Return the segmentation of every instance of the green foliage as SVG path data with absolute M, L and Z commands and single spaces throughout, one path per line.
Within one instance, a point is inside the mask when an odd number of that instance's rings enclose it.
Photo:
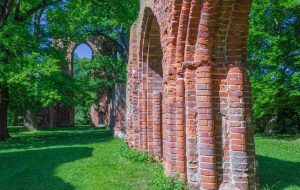
M 157 170 L 159 170 L 158 174 L 152 182 L 150 188 L 150 190 L 188 190 L 188 188 L 186 184 L 181 180 L 177 177 L 179 176 L 173 177 L 167 177 L 165 176 L 163 171 L 163 167 L 162 167 Z
M 104 90 L 108 90 L 112 88 L 116 83 L 122 83 L 126 82 L 126 69 L 127 65 L 125 62 L 118 58 L 110 56 L 97 56 L 91 63 L 86 65 L 89 68 L 86 68 L 92 71 L 95 71 L 95 75 L 93 83 L 98 89 L 100 88 Z
M 73 66 L 74 70 L 73 77 L 74 82 L 73 95 L 72 103 L 75 108 L 75 124 L 78 125 L 85 125 L 89 124 L 90 120 L 90 108 L 94 102 L 97 102 L 97 92 L 93 85 L 91 85 L 93 78 L 91 70 L 89 69 L 88 68 L 87 64 L 90 64 L 91 60 L 85 58 L 83 59 L 79 59 L 77 55 L 75 54 L 73 59 Z
M 130 148 L 127 144 L 123 144 L 120 148 L 119 151 L 121 156 L 125 158 L 134 162 L 153 162 L 155 161 L 153 157 L 146 152 L 136 151 Z
M 75 82 L 73 90 L 73 98 L 72 103 L 76 108 L 76 124 L 87 124 L 90 119 L 89 110 L 92 105 L 98 103 L 100 95 L 104 93 L 109 93 L 113 88 L 116 83 L 124 83 L 126 80 L 126 63 L 120 59 L 112 56 L 96 56 L 93 60 L 85 59 L 80 59 L 75 55 L 73 64 L 74 68 L 74 78 Z
M 126 80 L 126 63 L 120 59 L 113 56 L 97 56 L 94 60 L 84 59 L 79 59 L 75 57 L 74 63 L 74 77 L 76 85 L 76 90 L 80 90 L 86 92 L 92 93 L 97 95 L 112 89 L 116 83 L 124 83 Z M 80 99 L 84 98 L 85 94 L 78 94 L 83 97 L 77 98 Z
M 178 175 L 174 177 L 166 177 L 164 174 L 162 165 L 159 165 L 161 166 L 157 168 L 156 174 L 151 184 L 149 189 L 152 190 L 187 190 L 188 188 L 184 182 L 179 179 Z M 120 148 L 119 151 L 121 156 L 125 158 L 134 162 L 155 162 L 155 159 L 151 155 L 146 152 L 137 151 L 130 148 L 127 144 L 123 144 Z
M 60 62 L 54 58 L 47 56 L 42 57 L 37 53 L 32 53 L 32 54 L 22 58 L 17 58 L 15 64 L 10 64 L 9 67 L 14 67 L 8 70 L 12 71 L 6 73 L 9 74 L 7 82 L 9 84 L 11 91 L 11 100 L 16 100 L 12 102 L 12 105 L 21 104 L 21 103 L 25 106 L 30 102 L 40 103 L 41 105 L 45 107 L 49 106 L 56 101 L 60 101 L 62 98 L 62 94 L 59 90 L 59 86 L 57 84 L 58 80 L 64 80 L 61 69 L 59 65 Z M 22 97 L 18 96 L 23 93 Z
M 76 105 L 75 110 L 75 124 L 76 126 L 81 125 L 89 125 L 90 123 L 90 108 L 83 105 Z
M 135 0 L 104 0 L 100 1 L 92 0 L 69 0 L 62 6 L 57 6 L 50 9 L 47 12 L 46 20 L 49 26 L 48 30 L 53 36 L 53 38 L 66 38 L 75 41 L 81 41 L 85 40 L 87 36 L 100 35 L 104 36 L 114 41 L 118 52 L 119 52 L 125 60 L 128 55 L 129 37 L 129 31 L 132 24 L 136 19 L 139 11 L 139 1 Z
M 250 66 L 249 71 L 251 78 L 253 97 L 254 120 L 256 128 L 259 132 L 272 133 L 276 132 L 285 133 L 294 133 L 300 131 L 300 53 L 300 36 L 299 32 L 300 26 L 300 5 L 298 0 L 254 0 L 252 6 L 250 18 L 250 33 L 248 42 L 249 56 L 248 62 Z
M 10 19 L 4 28 L 0 30 L 0 46 L 2 51 L 0 51 L 0 83 L 7 85 L 9 88 L 9 104 L 10 110 L 14 113 L 21 112 L 27 108 L 39 109 L 41 107 L 47 107 L 58 101 L 62 101 L 64 97 L 64 89 L 62 89 L 70 80 L 67 76 L 63 74 L 61 68 L 64 63 L 66 63 L 61 52 L 47 44 L 40 38 L 40 42 L 34 34 L 33 36 L 31 23 L 29 21 L 22 23 L 15 23 Z
M 107 1 L 81 0 L 55 0 L 43 1 L 31 0 L 29 1 L 13 1 L 12 6 L 1 4 L 0 33 L 0 85 L 9 87 L 9 104 L 10 111 L 9 115 L 13 117 L 16 113 L 20 114 L 29 108 L 37 111 L 50 106 L 57 102 L 72 106 L 78 106 L 77 114 L 81 123 L 86 123 L 88 118 L 86 116 L 91 104 L 96 101 L 100 93 L 109 90 L 117 82 L 125 80 L 125 70 L 126 64 L 121 66 L 121 61 L 116 58 L 96 58 L 91 62 L 85 60 L 81 62 L 90 62 L 80 68 L 83 75 L 74 80 L 63 72 L 63 68 L 67 68 L 66 53 L 53 47 L 53 40 L 62 39 L 69 41 L 77 41 L 85 40 L 87 36 L 96 35 L 101 35 L 113 41 L 116 47 L 118 54 L 126 61 L 128 53 L 129 31 L 131 24 L 137 17 L 139 6 L 139 2 L 135 0 L 128 0 L 124 1 L 114 0 Z M 108 74 L 97 79 L 91 77 L 92 69 L 103 69 Z M 105 64 L 109 65 L 109 68 L 105 68 Z

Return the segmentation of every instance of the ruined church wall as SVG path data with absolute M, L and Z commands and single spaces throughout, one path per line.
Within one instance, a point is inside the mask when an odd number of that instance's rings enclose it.
M 246 72 L 247 64 L 247 53 L 248 17 L 251 1 L 247 0 L 240 1 L 232 0 L 221 1 L 213 0 L 198 1 L 194 0 L 173 1 L 169 0 L 143 0 L 141 4 L 140 16 L 137 22 L 131 27 L 130 50 L 128 69 L 127 94 L 127 115 L 126 119 L 127 133 L 126 138 L 131 147 L 141 151 L 146 151 L 163 161 L 166 175 L 173 175 L 179 173 L 181 178 L 187 180 L 191 189 L 257 189 L 256 167 L 251 104 L 251 92 L 249 80 Z M 162 79 L 157 78 L 154 71 L 158 72 L 160 66 L 162 70 Z M 163 90 L 153 90 L 153 86 L 160 86 L 160 82 Z M 155 51 L 161 49 L 162 57 Z M 161 65 L 155 63 L 161 59 Z

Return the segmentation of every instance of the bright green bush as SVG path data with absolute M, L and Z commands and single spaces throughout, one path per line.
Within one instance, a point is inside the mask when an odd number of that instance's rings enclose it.
M 182 181 L 179 179 L 178 175 L 175 177 L 166 177 L 163 172 L 163 167 L 160 167 L 159 170 L 161 170 L 157 173 L 159 173 L 152 182 L 150 186 L 150 190 L 187 190 L 188 188 L 186 184 Z
M 127 144 L 123 144 L 120 148 L 120 152 L 121 156 L 129 160 L 131 160 L 135 162 L 154 162 L 155 160 L 151 155 L 146 152 L 136 151 L 130 148 Z

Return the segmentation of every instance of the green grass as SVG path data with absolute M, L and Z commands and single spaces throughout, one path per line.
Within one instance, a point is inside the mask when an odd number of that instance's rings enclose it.
M 112 138 L 108 131 L 104 129 L 90 128 L 62 129 L 38 131 L 39 132 L 22 132 L 20 128 L 11 128 L 13 138 L 5 142 L 0 144 L 0 190 L 58 190 L 62 189 L 103 190 L 127 190 L 134 189 L 139 190 L 147 188 L 159 170 L 160 165 L 155 163 L 137 163 L 127 160 L 120 156 L 119 149 L 123 142 Z
M 103 129 L 84 127 L 69 129 L 60 129 L 46 130 L 35 132 L 24 132 L 21 127 L 10 128 L 13 138 L 0 144 L 0 190 L 58 190 L 62 189 L 69 190 L 77 189 L 84 190 L 129 190 L 134 189 L 138 190 L 147 189 L 152 180 L 154 180 L 161 170 L 160 165 L 155 163 L 148 163 L 132 162 L 120 156 L 120 148 L 124 143 L 120 140 L 113 139 L 107 130 Z M 300 190 L 300 136 L 276 136 L 272 137 L 256 136 L 256 151 L 259 164 L 259 169 L 261 189 L 288 190 Z
M 300 136 L 293 136 L 281 135 L 279 136 L 270 137 L 258 136 L 256 138 L 256 152 L 259 163 L 259 169 L 261 189 L 284 190 L 300 190 Z

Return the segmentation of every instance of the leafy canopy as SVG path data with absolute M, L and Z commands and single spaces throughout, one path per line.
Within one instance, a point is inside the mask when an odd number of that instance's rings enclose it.
M 249 53 L 249 57 L 248 61 L 250 66 L 249 70 L 251 78 L 253 97 L 254 120 L 258 130 L 268 132 L 300 132 L 300 32 L 300 0 L 254 0 L 253 3 L 250 18 L 250 33 L 248 43 Z

